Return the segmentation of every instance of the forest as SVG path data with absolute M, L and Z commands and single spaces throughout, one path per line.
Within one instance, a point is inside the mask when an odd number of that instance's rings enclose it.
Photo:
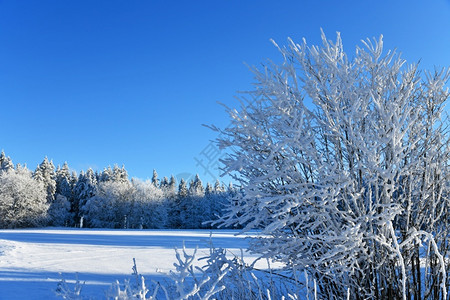
M 188 183 L 182 178 L 178 184 L 174 176 L 159 178 L 155 169 L 151 180 L 130 179 L 124 166 L 107 167 L 101 173 L 90 169 L 77 175 L 75 171 L 71 171 L 67 163 L 62 166 L 55 167 L 52 161 L 45 158 L 33 172 L 21 164 L 14 165 L 11 159 L 3 151 L 0 155 L 0 228 L 15 228 L 53 226 L 66 226 L 70 227 L 142 229 L 184 228 L 195 229 L 214 228 L 210 221 L 216 220 L 226 203 L 236 191 L 231 182 L 227 187 L 218 181 L 204 185 L 198 175 Z

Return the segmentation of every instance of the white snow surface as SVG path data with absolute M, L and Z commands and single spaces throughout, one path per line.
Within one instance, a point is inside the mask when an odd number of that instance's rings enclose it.
M 79 280 L 85 283 L 82 294 L 93 299 L 104 299 L 104 293 L 112 283 L 118 280 L 122 283 L 126 279 L 131 279 L 133 262 L 132 258 L 136 259 L 138 270 L 146 279 L 155 278 L 159 280 L 164 280 L 164 274 L 174 269 L 175 255 L 174 248 L 182 249 L 183 243 L 190 254 L 198 247 L 198 258 L 205 256 L 209 253 L 210 234 L 212 233 L 212 242 L 216 248 L 222 247 L 229 249 L 232 253 L 240 256 L 241 249 L 247 249 L 248 243 L 244 237 L 234 235 L 239 231 L 229 230 L 116 230 L 45 228 L 40 229 L 0 230 L 0 299 L 59 299 L 55 293 L 58 283 L 63 276 L 68 283 L 74 283 L 77 275 Z M 246 261 L 250 262 L 257 258 L 245 252 Z M 264 261 L 260 267 L 265 268 Z

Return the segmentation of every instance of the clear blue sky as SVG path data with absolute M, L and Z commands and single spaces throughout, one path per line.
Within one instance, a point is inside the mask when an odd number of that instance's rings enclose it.
M 351 53 L 362 38 L 384 35 L 386 48 L 398 48 L 409 62 L 420 60 L 422 68 L 450 65 L 450 0 L 417 1 L 259 1 L 242 0 L 220 1 L 63 1 L 59 0 L 25 1 L 0 0 L 0 147 L 17 163 L 26 163 L 32 170 L 47 156 L 57 165 L 66 162 L 76 171 L 90 167 L 100 170 L 109 165 L 124 164 L 131 177 L 149 178 L 155 168 L 161 176 L 198 173 L 204 181 L 213 180 L 194 159 L 207 159 L 201 154 L 216 134 L 200 124 L 228 125 L 228 117 L 217 101 L 237 107 L 234 97 L 237 90 L 249 90 L 253 81 L 252 75 L 244 64 L 257 65 L 269 58 L 277 60 L 279 55 L 270 42 L 270 37 L 284 45 L 288 36 L 298 41 L 304 36 L 311 43 L 318 44 L 322 26 L 329 39 L 335 39 L 335 31 L 340 31 L 347 51 Z M 219 171 L 210 169 L 215 177 Z

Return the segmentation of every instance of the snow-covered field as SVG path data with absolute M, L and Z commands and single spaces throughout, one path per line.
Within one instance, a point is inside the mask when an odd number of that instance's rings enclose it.
M 200 258 L 209 252 L 210 233 L 212 232 L 212 240 L 215 247 L 223 247 L 231 250 L 235 254 L 240 255 L 240 249 L 246 249 L 247 241 L 242 237 L 235 237 L 236 231 L 228 230 L 109 230 L 47 228 L 45 229 L 8 230 L 0 230 L 0 299 L 59 299 L 54 292 L 63 275 L 68 283 L 73 283 L 77 274 L 81 282 L 85 281 L 82 294 L 95 299 L 102 299 L 105 291 L 116 280 L 122 282 L 126 279 L 131 277 L 133 263 L 132 259 L 136 258 L 138 271 L 148 279 L 152 276 L 164 277 L 161 273 L 166 273 L 173 268 L 175 260 L 174 248 L 182 248 L 184 242 L 187 249 L 193 250 L 197 247 Z M 245 254 L 249 261 L 255 257 Z

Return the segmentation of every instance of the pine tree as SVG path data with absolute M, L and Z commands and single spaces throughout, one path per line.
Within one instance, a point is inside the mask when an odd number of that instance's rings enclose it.
M 188 208 L 186 208 L 186 203 L 188 196 L 188 191 L 186 183 L 186 181 L 182 178 L 178 187 L 178 192 L 175 197 L 173 203 L 172 201 L 173 205 L 170 207 L 169 218 L 169 223 L 171 228 L 183 228 L 183 222 L 181 218 L 182 213 L 182 211 L 184 215 L 184 211 Z
M 192 181 L 191 181 L 189 189 L 189 194 L 194 197 L 203 197 L 204 195 L 204 188 L 201 180 L 200 179 L 198 174 L 196 174 L 195 179 Z
M 2 151 L 0 155 L 0 172 L 4 171 L 8 171 L 14 169 L 14 166 L 10 157 L 6 157 L 6 156 L 3 150 Z
M 112 180 L 116 182 L 128 182 L 128 174 L 123 165 L 122 168 L 120 168 L 116 165 L 115 165 L 112 171 L 112 176 L 111 180 Z
M 157 172 L 155 171 L 157 170 L 153 170 L 152 182 L 155 187 L 159 188 L 160 186 L 160 185 Z
M 67 162 L 66 161 L 62 167 L 58 167 L 56 173 L 56 194 L 60 194 L 68 199 L 70 199 L 72 196 L 71 175 L 70 172 Z
M 160 184 L 160 188 L 164 190 L 166 190 L 169 184 L 168 178 L 166 176 L 164 177 L 163 178 Z
M 223 184 L 221 184 L 219 180 L 216 180 L 214 187 L 214 189 L 215 193 L 219 193 L 217 194 L 224 192 L 225 190 L 225 186 L 224 188 Z
M 43 183 L 45 189 L 47 193 L 47 203 L 51 203 L 55 200 L 56 186 L 56 177 L 55 168 L 52 161 L 49 161 L 47 157 L 45 157 L 42 163 L 38 165 L 33 175 L 33 178 L 38 181 Z
M 179 185 L 178 192 L 178 197 L 183 198 L 187 196 L 188 195 L 188 191 L 186 183 L 186 181 L 182 178 Z
M 208 206 L 205 202 L 205 193 L 204 188 L 202 182 L 197 174 L 194 179 L 190 183 L 188 194 L 188 196 L 183 199 L 182 207 L 183 209 L 180 213 L 181 219 L 183 223 L 183 227 L 192 229 L 199 228 L 203 228 L 202 223 L 207 220 L 208 210 L 209 212 Z
M 80 208 L 84 206 L 87 200 L 95 195 L 97 188 L 97 183 L 95 173 L 90 167 L 85 173 L 82 171 L 79 176 L 76 184 L 74 188 L 74 200 L 72 210 L 75 214 L 75 220 L 77 225 L 82 215 Z
M 169 195 L 176 195 L 177 191 L 177 183 L 175 178 L 172 174 L 168 185 L 168 191 Z
M 69 168 L 67 162 L 65 162 L 62 168 L 59 165 L 56 172 L 56 193 L 55 200 L 51 203 L 49 211 L 50 220 L 53 226 L 73 225 L 73 217 L 71 211 L 71 204 L 73 201 L 73 194 L 71 182 L 71 176 Z
M 109 165 L 106 169 L 105 167 L 104 169 L 100 176 L 100 181 L 103 182 L 109 181 L 112 180 L 113 176 L 113 171 Z
M 210 185 L 212 184 L 208 182 L 205 189 L 205 196 L 206 196 L 210 195 L 214 193 L 214 189 L 212 185 Z

